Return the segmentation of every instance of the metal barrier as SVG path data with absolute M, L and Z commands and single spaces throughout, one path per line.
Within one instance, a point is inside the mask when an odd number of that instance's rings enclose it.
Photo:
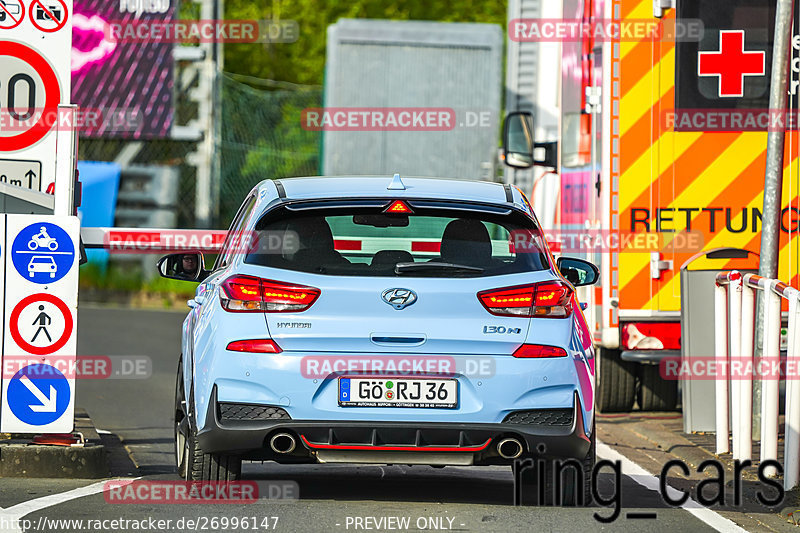
M 800 477 L 800 371 L 800 291 L 782 282 L 736 271 L 719 273 L 716 278 L 715 301 L 715 361 L 717 369 L 724 368 L 725 376 L 716 378 L 716 445 L 718 454 L 730 452 L 728 436 L 732 428 L 733 458 L 741 461 L 750 460 L 752 453 L 752 386 L 755 373 L 761 374 L 762 406 L 760 461 L 778 460 L 779 374 L 774 370 L 782 368 L 780 356 L 781 300 L 786 299 L 789 305 L 788 324 L 788 350 L 785 368 L 786 385 L 784 463 L 784 487 L 788 490 L 797 485 Z M 763 353 L 760 361 L 754 361 L 754 332 L 756 291 L 761 292 L 764 317 Z M 766 475 L 774 476 L 777 472 L 771 467 L 764 470 Z M 736 368 L 740 369 L 742 375 L 733 375 Z M 729 397 L 732 413 L 728 413 Z M 733 426 L 729 429 L 729 417 Z

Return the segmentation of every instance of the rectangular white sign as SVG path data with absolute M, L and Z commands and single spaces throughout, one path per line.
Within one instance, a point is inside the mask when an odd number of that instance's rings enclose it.
M 0 432 L 15 433 L 70 433 L 73 429 L 76 368 L 78 274 L 80 255 L 79 241 L 80 225 L 77 216 L 5 215 L 6 227 L 3 251 L 6 276 L 2 366 L 2 406 L 0 410 Z
M 42 165 L 41 161 L 25 161 L 0 159 L 0 183 L 5 183 L 16 186 L 38 191 L 40 190 L 40 181 L 42 169 Z
M 37 180 L 23 181 L 23 186 L 36 185 L 35 190 L 48 192 L 55 180 L 56 160 L 56 132 L 58 128 L 70 128 L 58 114 L 58 104 L 69 104 L 71 98 L 72 0 L 1 0 L 0 5 L 0 159 L 41 162 Z M 0 175 L 4 169 L 0 165 Z

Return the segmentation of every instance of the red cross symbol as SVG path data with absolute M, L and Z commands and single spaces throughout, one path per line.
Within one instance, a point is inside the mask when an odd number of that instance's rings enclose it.
M 744 30 L 725 30 L 720 32 L 720 50 L 716 52 L 699 52 L 698 63 L 698 76 L 717 76 L 719 80 L 719 97 L 744 97 L 744 76 L 762 76 L 766 74 L 766 53 L 762 51 L 755 51 L 747 52 L 744 47 L 745 35 Z

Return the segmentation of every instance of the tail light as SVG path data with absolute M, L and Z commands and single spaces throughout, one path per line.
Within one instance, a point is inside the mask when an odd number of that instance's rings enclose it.
M 248 276 L 237 276 L 226 279 L 221 285 L 223 294 L 221 297 L 221 303 L 224 309 L 231 312 L 302 312 L 310 308 L 320 295 L 321 291 L 315 288 L 299 285 L 290 284 Z
M 228 344 L 227 350 L 232 351 L 254 353 L 267 353 L 278 354 L 282 352 L 281 348 L 271 339 L 253 339 L 249 340 L 245 340 L 235 341 Z
M 530 285 L 512 287 L 483 291 L 478 293 L 478 297 L 483 306 L 491 313 L 498 316 L 556 318 L 564 318 L 570 316 L 572 312 L 572 290 L 566 283 L 559 281 L 549 281 Z
M 565 357 L 567 356 L 567 352 L 562 348 L 544 345 L 524 344 L 514 352 L 513 356 L 517 358 L 542 358 Z

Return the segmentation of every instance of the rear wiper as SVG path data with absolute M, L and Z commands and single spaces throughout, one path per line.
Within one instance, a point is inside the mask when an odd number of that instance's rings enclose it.
M 395 274 L 400 274 L 414 272 L 437 271 L 446 271 L 470 273 L 475 273 L 477 274 L 485 272 L 483 268 L 476 267 L 451 263 L 439 262 L 429 262 L 423 263 L 406 262 L 402 263 L 397 263 L 395 267 Z

